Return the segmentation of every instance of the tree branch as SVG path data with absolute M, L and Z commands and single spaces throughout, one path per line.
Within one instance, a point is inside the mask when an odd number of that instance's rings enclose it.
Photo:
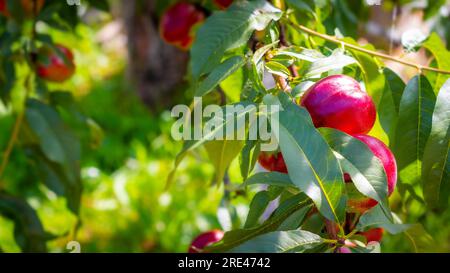
M 342 45 L 345 47 L 350 48 L 354 50 L 369 54 L 370 55 L 393 61 L 408 66 L 417 68 L 421 72 L 424 70 L 435 72 L 443 74 L 450 74 L 450 71 L 435 68 L 421 65 L 416 63 L 410 62 L 385 54 L 371 50 L 366 49 L 359 46 L 348 43 L 339 39 L 335 37 L 320 33 L 301 25 L 298 25 L 288 21 L 288 24 L 297 30 L 303 32 L 307 33 L 311 35 L 316 36 L 328 41 L 338 44 Z

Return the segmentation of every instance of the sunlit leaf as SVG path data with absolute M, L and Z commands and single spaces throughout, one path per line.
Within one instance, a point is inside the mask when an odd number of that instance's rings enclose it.
M 432 126 L 429 138 L 425 147 L 422 163 L 422 176 L 424 191 L 424 196 L 427 204 L 433 207 L 447 207 L 450 194 L 450 80 L 448 80 L 439 91 L 432 119 Z

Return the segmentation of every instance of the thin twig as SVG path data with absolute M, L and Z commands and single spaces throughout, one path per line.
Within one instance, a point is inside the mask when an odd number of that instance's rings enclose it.
M 3 156 L 0 167 L 0 188 L 2 187 L 1 180 L 2 177 L 7 165 L 8 165 L 9 159 L 16 142 L 23 122 L 24 116 L 24 112 L 26 111 L 21 111 L 23 112 L 20 112 L 14 124 L 12 133 L 10 138 L 6 149 Z
M 385 54 L 371 50 L 366 49 L 356 45 L 348 43 L 335 37 L 320 33 L 301 25 L 298 25 L 288 21 L 288 24 L 297 30 L 303 32 L 307 33 L 311 35 L 319 37 L 323 39 L 343 46 L 358 51 L 374 56 L 400 63 L 404 65 L 413 67 L 417 68 L 420 72 L 425 70 L 439 73 L 444 74 L 450 74 L 450 71 L 421 65 L 416 63 L 410 62 Z
M 10 137 L 0 165 L 0 189 L 3 187 L 2 178 L 6 168 L 9 162 L 11 154 L 17 141 L 23 123 L 25 112 L 26 102 L 31 89 L 31 80 L 32 76 L 30 75 L 26 80 L 26 91 L 24 101 L 24 107 L 18 115 L 14 124 L 12 132 Z M 33 21 L 31 37 L 31 44 L 34 43 L 37 34 L 36 30 L 37 0 L 33 0 L 32 5 L 33 3 L 33 12 L 34 16 Z M 34 54 L 32 54 L 32 68 L 34 71 L 34 66 L 35 58 Z M 32 48 L 34 45 L 32 44 Z

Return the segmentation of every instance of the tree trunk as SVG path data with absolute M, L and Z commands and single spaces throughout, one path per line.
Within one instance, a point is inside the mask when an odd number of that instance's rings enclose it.
M 128 75 L 131 81 L 136 87 L 144 103 L 148 105 L 151 110 L 157 111 L 161 107 L 170 105 L 177 86 L 181 83 L 186 72 L 188 59 L 188 54 L 164 42 L 159 35 L 159 19 L 155 11 L 156 0 L 130 0 L 123 1 L 122 8 L 125 26 L 128 38 L 128 48 L 129 56 Z

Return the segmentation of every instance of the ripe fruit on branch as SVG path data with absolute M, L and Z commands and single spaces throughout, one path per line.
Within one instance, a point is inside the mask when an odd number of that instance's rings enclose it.
M 35 0 L 36 6 L 35 8 L 34 4 L 34 0 L 21 0 L 20 3 L 23 10 L 24 15 L 28 17 L 33 15 L 36 11 L 36 14 L 39 13 L 42 8 L 44 4 L 45 0 Z M 0 0 L 0 14 L 2 14 L 5 16 L 10 16 L 10 11 L 8 10 L 7 1 L 9 0 Z
M 161 19 L 159 29 L 160 27 L 160 34 L 163 40 L 170 44 L 174 45 L 186 51 L 192 44 L 194 38 L 193 31 L 193 27 L 197 24 L 201 23 L 205 20 L 205 16 L 203 12 L 198 9 L 193 5 L 188 3 L 181 2 L 173 5 L 164 13 Z
M 214 4 L 219 8 L 221 9 L 225 9 L 229 7 L 232 4 L 233 0 L 214 0 Z
M 287 173 L 287 168 L 281 152 L 275 153 L 273 153 L 261 152 L 258 157 L 258 161 L 261 166 L 265 169 L 269 171 L 274 171 L 283 173 Z
M 383 236 L 384 229 L 382 228 L 374 228 L 367 231 L 358 233 L 359 234 L 363 236 L 367 239 L 367 242 L 373 242 L 371 241 L 380 242 Z
M 36 65 L 37 72 L 38 76 L 48 81 L 57 82 L 62 82 L 70 78 L 74 73 L 75 69 L 75 65 L 73 61 L 74 58 L 72 52 L 67 48 L 61 45 L 56 45 L 56 50 L 47 46 L 40 48 L 38 53 L 38 57 Z M 59 52 L 55 51 L 59 49 Z
M 380 159 L 383 165 L 384 169 L 386 173 L 388 186 L 388 196 L 391 195 L 396 185 L 397 179 L 397 166 L 395 158 L 393 154 L 385 144 L 379 140 L 371 136 L 360 134 L 358 134 L 353 136 L 366 144 L 376 157 Z M 377 205 L 377 201 L 366 197 L 359 199 L 352 199 L 348 200 L 349 208 L 357 212 L 363 212 Z M 351 182 L 351 178 L 348 174 L 344 176 L 346 182 Z
M 334 75 L 324 78 L 316 83 L 306 91 L 301 100 L 301 105 L 307 109 L 311 116 L 315 127 L 328 127 L 337 129 L 350 134 L 364 134 L 370 131 L 375 123 L 376 115 L 375 106 L 370 96 L 362 90 L 358 82 L 349 76 L 343 75 Z
M 188 251 L 190 253 L 198 253 L 203 249 L 208 246 L 219 241 L 223 238 L 224 234 L 224 232 L 220 230 L 212 230 L 201 234 L 194 239 L 191 244 Z

